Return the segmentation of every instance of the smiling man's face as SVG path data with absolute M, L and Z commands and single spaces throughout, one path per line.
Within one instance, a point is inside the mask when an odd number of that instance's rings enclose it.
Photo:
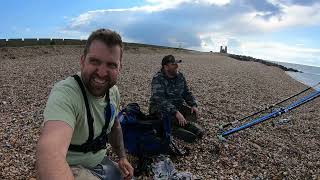
M 104 96 L 108 89 L 115 85 L 119 74 L 121 69 L 121 50 L 120 46 L 109 47 L 102 42 L 98 40 L 94 40 L 92 43 L 86 56 L 82 56 L 80 61 L 81 69 L 81 76 L 84 83 L 86 87 L 93 96 L 100 97 Z

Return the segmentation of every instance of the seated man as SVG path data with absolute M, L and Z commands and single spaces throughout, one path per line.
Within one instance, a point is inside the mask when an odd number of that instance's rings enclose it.
M 44 123 L 38 143 L 36 156 L 37 158 L 36 164 L 37 174 L 37 180 L 68 180 L 74 179 L 78 180 L 83 179 L 91 180 L 106 179 L 131 179 L 133 175 L 133 169 L 126 157 L 123 141 L 122 130 L 117 115 L 119 111 L 120 99 L 120 95 L 116 84 L 122 65 L 122 61 L 123 47 L 120 35 L 113 31 L 104 29 L 99 29 L 91 34 L 88 40 L 80 60 L 80 71 L 78 74 L 61 81 L 55 85 L 50 94 L 44 113 Z M 106 145 L 108 141 L 119 159 L 117 165 L 106 156 Z
M 196 100 L 192 94 L 189 90 L 186 80 L 182 73 L 177 71 L 178 69 L 178 63 L 183 62 L 180 60 L 176 61 L 174 55 L 166 55 L 162 60 L 162 66 L 161 70 L 154 75 L 152 81 L 151 88 L 151 94 L 149 110 L 150 115 L 156 114 L 161 119 L 161 113 L 164 113 L 169 116 L 172 120 L 173 129 L 172 130 L 172 134 L 178 138 L 183 140 L 187 142 L 194 142 L 197 138 L 201 138 L 204 132 L 202 128 L 194 122 L 197 120 L 197 116 L 198 112 Z M 186 107 L 185 103 L 188 105 Z

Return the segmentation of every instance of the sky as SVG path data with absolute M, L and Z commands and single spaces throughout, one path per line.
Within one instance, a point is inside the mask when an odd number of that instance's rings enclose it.
M 221 46 L 228 46 L 228 53 L 250 56 L 267 60 L 302 64 L 320 67 L 320 0 L 314 0 L 116 0 L 17 0 L 7 0 L 1 2 L 0 11 L 1 20 L 0 27 L 0 39 L 21 38 L 67 38 L 86 39 L 91 32 L 99 28 L 109 28 L 120 33 L 124 41 L 173 47 L 179 47 L 207 52 L 211 51 L 218 52 Z

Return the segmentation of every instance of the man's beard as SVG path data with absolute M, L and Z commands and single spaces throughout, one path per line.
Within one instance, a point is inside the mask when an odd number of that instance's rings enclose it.
M 169 71 L 170 76 L 174 76 L 173 77 L 177 76 L 178 72 L 176 68 L 175 70 Z
M 103 86 L 100 86 L 95 82 L 94 77 L 90 77 L 89 79 L 84 79 L 84 83 L 86 86 L 88 90 L 93 96 L 98 97 L 102 97 L 104 96 L 106 92 L 108 92 L 110 88 L 114 86 L 116 83 L 115 79 L 113 82 L 110 78 L 108 78 Z

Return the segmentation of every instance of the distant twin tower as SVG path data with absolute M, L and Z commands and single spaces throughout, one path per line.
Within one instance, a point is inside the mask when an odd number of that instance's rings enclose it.
M 223 46 L 220 46 L 220 53 L 227 53 L 227 47 L 226 45 L 224 49 Z

